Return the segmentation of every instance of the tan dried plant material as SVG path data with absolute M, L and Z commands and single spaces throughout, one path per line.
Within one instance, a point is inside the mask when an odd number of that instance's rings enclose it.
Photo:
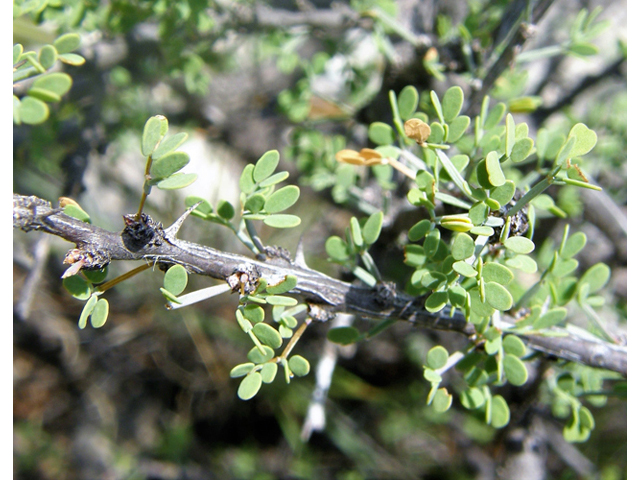
M 424 144 L 430 135 L 431 130 L 428 124 L 421 120 L 416 118 L 413 118 L 406 121 L 404 125 L 404 130 L 406 135 L 420 145 Z
M 342 150 L 336 153 L 336 158 L 339 162 L 357 165 L 371 166 L 383 163 L 382 155 L 373 149 L 365 148 L 358 151 L 348 149 Z
M 393 158 L 387 157 L 383 158 L 381 154 L 375 150 L 367 148 L 363 148 L 358 152 L 354 150 L 346 149 L 340 151 L 336 153 L 336 158 L 339 162 L 363 166 L 384 165 L 388 164 L 405 175 L 414 180 L 415 180 L 415 173 L 397 160 Z
M 65 206 L 71 205 L 76 207 L 81 208 L 79 204 L 74 200 L 72 198 L 66 197 L 59 197 L 59 207 L 62 208 L 67 207 Z

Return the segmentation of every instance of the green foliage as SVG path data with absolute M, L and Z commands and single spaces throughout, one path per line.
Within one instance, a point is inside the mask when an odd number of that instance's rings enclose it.
M 175 151 L 187 138 L 186 134 L 182 133 L 167 137 L 169 126 L 168 120 L 163 115 L 156 115 L 148 119 L 144 127 L 141 139 L 141 152 L 147 159 L 146 171 L 147 175 L 143 189 L 146 194 L 150 193 L 152 187 L 156 186 L 161 189 L 170 190 L 183 188 L 194 182 L 197 178 L 197 174 L 187 174 L 178 172 L 190 162 L 189 156 L 183 152 Z
M 60 72 L 48 72 L 56 66 L 58 61 L 68 65 L 77 66 L 81 65 L 85 62 L 84 58 L 71 52 L 80 46 L 80 35 L 69 33 L 59 37 L 51 44 L 44 45 L 38 53 L 31 51 L 25 51 L 20 43 L 13 45 L 13 83 L 15 88 L 28 79 L 35 77 L 35 80 L 24 94 L 13 95 L 13 124 L 41 124 L 49 117 L 50 111 L 48 103 L 58 103 L 71 88 L 72 80 L 68 74 Z M 28 11 L 27 6 L 22 6 L 23 11 Z
M 352 327 L 335 327 L 330 329 L 327 335 L 328 339 L 333 342 L 340 345 L 348 345 L 356 342 L 360 337 L 360 332 L 356 328 Z
M 381 234 L 392 193 L 402 191 L 418 216 L 403 238 L 405 291 L 424 300 L 424 309 L 445 316 L 461 312 L 478 332 L 465 349 L 450 354 L 443 346 L 434 346 L 421 360 L 430 389 L 426 401 L 438 413 L 447 412 L 457 395 L 463 407 L 494 428 L 503 428 L 510 420 L 509 405 L 492 390 L 507 383 L 519 387 L 529 382 L 527 348 L 519 336 L 558 334 L 574 307 L 586 312 L 596 335 L 607 338 L 595 309 L 606 300 L 599 294 L 612 275 L 608 266 L 600 263 L 582 272 L 575 256 L 586 246 L 586 236 L 579 232 L 569 236 L 567 228 L 559 245 L 533 243 L 534 214 L 571 216 L 570 197 L 554 199 L 544 192 L 552 185 L 567 193 L 573 187 L 599 189 L 582 175 L 583 156 L 598 150 L 598 134 L 582 123 L 555 128 L 540 128 L 532 139 L 527 124 L 517 124 L 513 114 L 533 111 L 540 105 L 540 98 L 521 96 L 527 76 L 518 66 L 535 58 L 563 53 L 584 57 L 597 53 L 591 41 L 607 25 L 594 22 L 599 12 L 582 12 L 573 24 L 566 44 L 517 56 L 514 69 L 497 82 L 492 94 L 505 102 L 493 103 L 486 97 L 476 118 L 461 114 L 465 103 L 463 89 L 455 85 L 441 94 L 408 86 L 389 94 L 391 119 L 371 122 L 366 131 L 375 148 L 366 153 L 371 163 L 342 163 L 338 154 L 347 148 L 345 137 L 325 135 L 313 122 L 346 117 L 373 96 L 371 67 L 350 66 L 348 101 L 326 102 L 334 110 L 325 117 L 318 114 L 312 80 L 323 73 L 331 56 L 324 51 L 306 60 L 296 52 L 308 33 L 277 31 L 265 34 L 261 55 L 275 57 L 278 69 L 301 77 L 295 86 L 279 94 L 278 105 L 293 122 L 306 122 L 291 133 L 292 142 L 286 152 L 302 173 L 301 181 L 317 190 L 330 189 L 333 200 L 354 208 L 343 237 L 333 236 L 325 240 L 326 255 L 372 288 L 384 280 L 370 252 Z M 230 376 L 241 379 L 237 393 L 244 401 L 252 398 L 282 370 L 286 381 L 309 374 L 310 364 L 302 355 L 289 356 L 308 322 L 299 326 L 295 317 L 307 308 L 286 294 L 298 284 L 295 277 L 261 279 L 254 291 L 241 290 L 235 321 L 251 341 L 247 361 L 232 368 Z M 302 222 L 296 215 L 281 213 L 295 205 L 301 194 L 298 185 L 279 186 L 290 176 L 286 171 L 277 172 L 281 154 L 272 149 L 244 169 L 238 183 L 241 193 L 237 203 L 221 199 L 215 207 L 204 198 L 187 197 L 186 206 L 197 206 L 190 214 L 228 228 L 256 255 L 266 251 L 252 223 L 257 220 L 276 228 L 293 228 Z M 160 26 L 160 37 L 173 40 L 160 46 L 173 76 L 180 74 L 189 93 L 206 94 L 211 45 L 205 41 L 184 47 L 196 33 L 218 34 L 203 2 L 152 2 L 152 7 L 130 7 L 118 2 L 108 7 L 108 23 L 113 32 L 127 32 L 139 21 L 166 12 Z M 39 75 L 22 98 L 14 95 L 14 123 L 40 123 L 50 114 L 46 103 L 59 102 L 72 85 L 68 74 L 46 72 L 58 61 L 77 66 L 83 59 L 70 52 L 79 46 L 78 35 L 64 35 L 36 52 L 23 52 L 20 44 L 13 46 L 14 82 Z M 197 177 L 179 172 L 190 162 L 187 154 L 176 150 L 187 140 L 187 133 L 169 134 L 168 120 L 159 114 L 148 119 L 141 138 L 141 152 L 147 159 L 141 209 L 153 186 L 167 190 L 186 187 Z M 577 442 L 586 441 L 596 422 L 581 397 L 598 404 L 605 395 L 592 395 L 602 388 L 603 377 L 578 370 L 559 374 L 550 385 L 556 415 L 566 418 L 565 439 Z M 439 36 L 460 42 L 470 75 L 482 79 L 482 68 L 469 53 L 472 45 L 489 49 L 506 2 L 484 5 L 474 1 L 464 22 L 455 27 L 445 16 L 438 19 Z M 79 328 L 104 326 L 109 306 L 96 285 L 104 281 L 106 272 L 87 271 L 63 280 L 70 294 L 86 302 L 79 321 Z M 352 7 L 373 21 L 380 50 L 391 49 L 388 35 L 398 35 L 415 43 L 416 39 L 393 21 L 393 2 L 352 2 Z M 161 293 L 174 304 L 187 285 L 187 271 L 176 264 L 166 271 Z M 354 326 L 329 329 L 328 338 L 339 345 L 350 345 L 384 329 L 384 324 L 363 335 Z M 442 80 L 446 69 L 434 47 L 423 56 L 424 73 Z M 32 13 L 48 18 L 59 5 L 44 1 L 14 6 L 14 13 Z M 422 121 L 426 139 L 416 141 L 406 129 L 406 120 Z M 375 181 L 383 193 L 379 202 L 364 198 L 361 191 Z M 66 213 L 86 221 L 90 219 L 80 207 L 66 206 Z M 513 326 L 500 321 L 503 315 L 514 315 L 521 308 L 523 317 Z M 520 282 L 523 272 L 537 277 L 526 289 Z M 112 74 L 125 83 L 132 81 L 123 70 Z M 529 223 L 527 230 L 514 226 L 517 222 Z
M 108 274 L 108 267 L 98 270 L 85 270 L 80 274 L 70 276 L 63 279 L 63 286 L 74 298 L 86 302 L 82 310 L 78 322 L 79 329 L 84 329 L 89 320 L 93 328 L 99 328 L 105 325 L 109 311 L 109 304 L 107 299 L 99 297 L 103 291 L 99 286 L 106 278 Z
M 297 186 L 291 185 L 276 189 L 276 185 L 289 177 L 287 172 L 275 173 L 280 157 L 278 151 L 272 150 L 264 154 L 254 165 L 250 164 L 245 167 L 240 178 L 241 202 L 243 206 L 242 220 L 261 220 L 266 224 L 275 228 L 292 228 L 298 226 L 301 222 L 300 218 L 294 215 L 277 213 L 289 208 L 295 204 L 299 197 L 300 191 Z
M 185 268 L 180 265 L 174 265 L 168 269 L 165 274 L 163 284 L 163 288 L 160 289 L 164 296 L 168 301 L 180 304 L 180 300 L 176 297 L 182 293 L 186 287 L 188 282 L 188 274 Z
M 345 239 L 335 236 L 329 237 L 325 243 L 325 249 L 331 260 L 344 266 L 349 269 L 361 280 L 370 286 L 374 286 L 379 278 L 379 272 L 367 250 L 378 240 L 382 229 L 383 213 L 379 211 L 365 219 L 359 220 L 355 217 L 351 218 L 345 233 Z M 360 262 L 365 268 L 360 267 Z
M 249 336 L 254 345 L 247 355 L 248 363 L 239 364 L 232 369 L 230 374 L 232 378 L 244 377 L 238 388 L 238 397 L 244 400 L 249 400 L 257 394 L 263 383 L 273 383 L 279 366 L 281 366 L 287 383 L 295 376 L 305 376 L 310 371 L 310 363 L 301 355 L 288 356 L 306 327 L 307 323 L 300 326 L 298 335 L 292 335 L 299 321 L 293 316 L 307 310 L 306 305 L 297 303 L 294 298 L 281 295 L 288 292 L 298 284 L 295 276 L 287 276 L 272 284 L 268 284 L 265 279 L 261 278 L 255 291 L 242 294 L 239 300 L 239 305 L 235 313 L 238 324 L 243 332 Z M 267 323 L 263 305 L 272 305 L 272 319 L 278 330 Z M 285 337 L 290 339 L 281 354 L 276 356 L 274 351 L 283 346 Z

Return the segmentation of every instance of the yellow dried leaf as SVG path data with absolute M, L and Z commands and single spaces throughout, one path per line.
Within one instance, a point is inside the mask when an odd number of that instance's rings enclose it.
M 365 159 L 361 156 L 359 152 L 354 150 L 346 149 L 340 151 L 336 153 L 336 158 L 339 162 L 356 165 L 362 165 L 365 163 Z

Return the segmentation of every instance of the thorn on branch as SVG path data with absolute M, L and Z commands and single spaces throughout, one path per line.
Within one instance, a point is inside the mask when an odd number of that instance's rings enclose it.
M 186 219 L 194 210 L 204 202 L 201 201 L 196 203 L 186 210 L 171 226 L 164 230 L 164 235 L 168 240 L 175 239 L 179 230 Z

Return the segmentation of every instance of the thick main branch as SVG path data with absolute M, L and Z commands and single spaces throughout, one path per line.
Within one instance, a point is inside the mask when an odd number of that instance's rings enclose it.
M 176 238 L 177 228 L 171 227 L 165 230 L 150 220 L 142 230 L 125 227 L 122 232 L 111 232 L 68 216 L 45 200 L 32 196 L 13 195 L 13 226 L 25 231 L 40 230 L 58 236 L 76 244 L 76 248 L 68 254 L 72 261 L 81 261 L 83 268 L 94 268 L 116 260 L 141 260 L 160 265 L 182 264 L 190 273 L 203 275 L 222 280 L 226 280 L 240 270 L 252 269 L 268 280 L 279 280 L 290 274 L 297 278 L 297 285 L 291 293 L 301 297 L 310 307 L 310 315 L 318 320 L 337 312 L 351 313 L 373 319 L 400 319 L 424 327 L 458 332 L 472 338 L 476 333 L 474 326 L 458 313 L 451 315 L 447 309 L 435 315 L 425 310 L 423 298 L 410 296 L 396 291 L 392 284 L 383 284 L 374 289 L 352 285 L 290 261 L 280 256 L 263 256 L 259 259 L 223 252 L 213 248 L 181 240 Z M 523 336 L 532 349 L 564 359 L 619 372 L 626 376 L 627 366 L 627 355 L 625 347 L 569 335 L 563 337 Z

